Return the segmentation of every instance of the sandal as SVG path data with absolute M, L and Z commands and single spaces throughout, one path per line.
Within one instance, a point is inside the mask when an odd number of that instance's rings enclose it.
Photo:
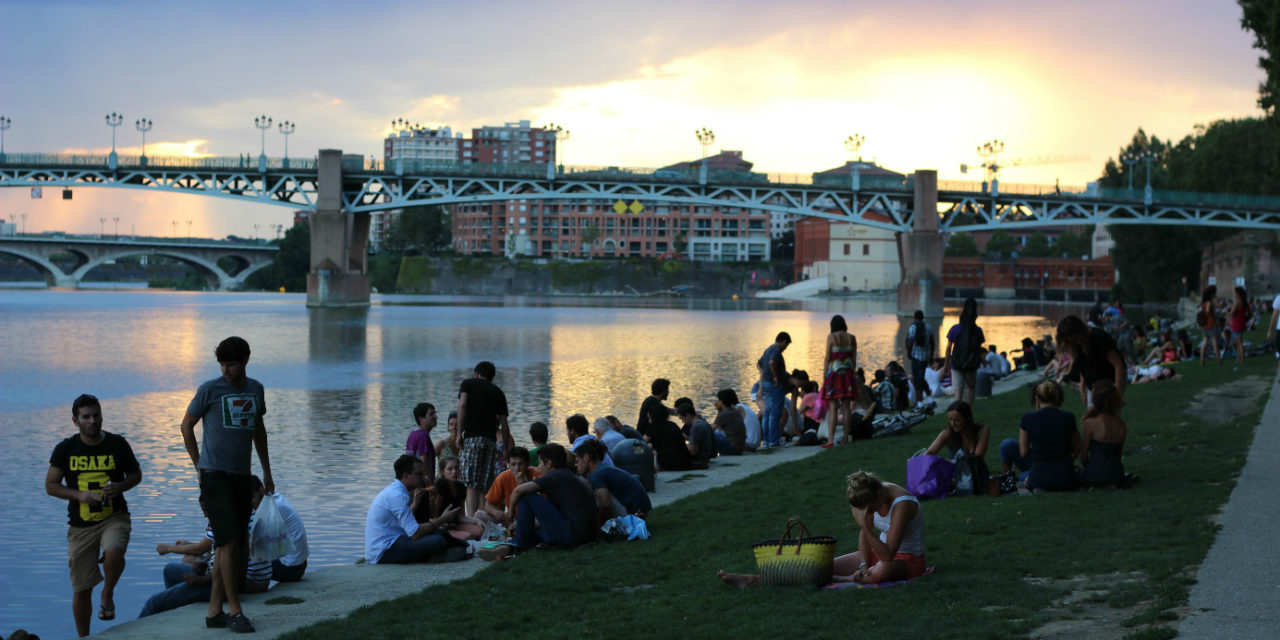
M 98 616 L 99 619 L 103 621 L 115 620 L 115 611 L 114 606 L 110 607 L 106 605 L 100 605 Z

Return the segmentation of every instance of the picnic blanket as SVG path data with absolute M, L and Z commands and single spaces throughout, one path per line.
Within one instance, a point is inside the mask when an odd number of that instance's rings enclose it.
M 821 588 L 825 590 L 853 588 L 886 588 L 905 584 L 934 572 L 936 566 L 928 566 L 922 575 L 911 579 L 872 584 L 867 584 L 852 582 L 833 583 L 827 585 Z

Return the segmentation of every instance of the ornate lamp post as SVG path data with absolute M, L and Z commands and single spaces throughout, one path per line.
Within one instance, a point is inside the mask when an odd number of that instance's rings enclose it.
M 264 114 L 254 118 L 254 125 L 261 130 L 261 150 L 259 160 L 259 171 L 264 174 L 266 170 L 265 141 L 265 131 L 272 127 L 272 119 Z
M 713 131 L 708 128 L 704 127 L 695 131 L 695 135 L 702 148 L 702 159 L 704 162 L 708 155 L 708 151 L 710 147 L 715 141 L 715 135 Z
M 176 240 L 176 229 L 178 224 L 177 220 L 172 220 L 171 222 L 173 231 L 172 233 L 172 237 L 175 242 Z
M 99 239 L 103 238 L 105 234 L 105 223 L 106 217 L 100 217 L 100 230 Z
M 116 136 L 116 128 L 122 124 L 123 120 L 123 115 L 113 112 L 105 116 L 106 124 L 112 129 L 112 148 L 109 157 L 109 169 L 114 170 L 118 167 L 116 148 L 115 150 Z
M 147 166 L 146 145 L 145 139 L 146 137 L 146 133 L 152 129 L 153 122 L 145 117 L 136 121 L 135 125 L 137 129 L 142 135 L 142 153 L 140 159 L 140 166 Z
M 120 218 L 118 217 L 113 217 L 114 227 L 114 235 L 117 242 L 119 238 L 118 231 L 118 225 Z
M 990 186 L 992 198 L 998 196 L 998 173 L 1000 166 L 998 163 L 998 156 L 1003 150 L 1005 146 L 1004 142 L 997 139 L 993 139 L 977 147 L 977 153 L 984 160 L 983 165 L 990 177 Z
M 4 163 L 6 158 L 4 152 L 4 132 L 11 128 L 12 120 L 0 114 L 0 163 Z
M 254 234 L 253 239 L 256 241 L 258 238 L 258 230 L 260 225 L 258 223 L 254 223 L 256 224 L 253 224 L 254 230 Z
M 188 229 L 188 233 L 187 238 L 189 242 L 192 238 L 192 231 L 191 233 L 192 220 L 186 220 L 187 225 Z
M 860 189 L 860 175 L 858 163 L 860 159 L 859 151 L 865 140 L 864 136 L 856 133 L 846 138 L 844 142 L 844 146 L 851 154 L 850 168 L 851 166 L 850 176 L 851 186 L 852 190 L 857 191 Z
M 28 215 L 27 213 L 21 213 L 20 216 L 22 220 L 21 231 L 21 235 L 25 235 L 25 221 Z
M 556 124 L 550 123 L 545 128 L 551 135 L 553 142 L 553 151 L 554 157 L 551 164 L 555 165 L 558 161 L 560 168 L 562 173 L 564 169 L 564 164 L 561 157 L 560 144 L 561 141 L 566 141 L 570 139 L 571 132 Z
M 1129 191 L 1133 191 L 1133 168 L 1139 160 L 1139 152 L 1124 152 L 1120 158 L 1121 162 L 1126 165 L 1126 172 L 1128 175 L 1128 187 Z
M 296 127 L 295 123 L 288 121 L 279 122 L 278 129 L 284 137 L 284 149 L 283 168 L 289 168 L 288 149 L 288 136 L 293 133 Z
M 1149 205 L 1152 203 L 1153 191 L 1151 184 L 1151 165 L 1158 155 L 1152 148 L 1148 148 L 1139 154 L 1139 160 L 1146 164 L 1146 184 L 1144 190 L 1144 204 Z

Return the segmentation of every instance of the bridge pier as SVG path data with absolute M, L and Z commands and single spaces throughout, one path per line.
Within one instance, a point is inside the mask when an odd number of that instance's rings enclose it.
M 942 237 L 938 231 L 939 221 L 938 209 L 937 172 L 933 170 L 917 170 L 914 175 L 914 208 L 912 230 L 909 234 L 900 234 L 899 241 L 901 280 L 898 289 L 898 316 L 912 315 L 916 309 L 922 310 L 927 318 L 941 318 L 943 314 L 942 260 L 944 253 Z
M 370 219 L 368 213 L 349 214 L 344 211 L 342 199 L 342 151 L 329 149 L 319 151 L 316 211 L 310 216 L 310 271 L 307 278 L 307 307 L 357 307 L 369 305 L 371 285 L 367 265 L 367 251 Z

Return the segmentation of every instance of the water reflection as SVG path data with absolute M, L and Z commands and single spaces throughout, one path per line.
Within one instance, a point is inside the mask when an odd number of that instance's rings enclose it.
M 632 424 L 654 377 L 672 379 L 672 397 L 689 396 L 707 413 L 715 390 L 733 386 L 744 396 L 756 378 L 755 362 L 779 331 L 788 331 L 795 341 L 786 354 L 788 365 L 819 375 L 831 314 L 842 313 L 859 340 L 859 364 L 873 370 L 902 355 L 906 320 L 897 317 L 891 301 L 846 298 L 802 301 L 599 298 L 524 298 L 379 297 L 371 309 L 307 310 L 300 295 L 105 292 L 1 291 L 0 296 L 0 448 L 9 453 L 0 481 L 21 491 L 0 493 L 0 568 L 0 629 L 26 627 L 49 637 L 70 637 L 69 584 L 64 560 L 65 504 L 44 495 L 40 485 L 54 444 L 73 433 L 68 406 L 77 393 L 90 392 L 102 397 L 106 429 L 128 437 L 143 467 L 144 480 L 129 497 L 135 525 L 128 566 L 117 595 L 121 621 L 131 619 L 147 596 L 160 588 L 163 559 L 151 551 L 157 543 L 198 536 L 204 525 L 195 503 L 196 479 L 177 428 L 197 384 L 219 374 L 212 350 L 227 335 L 244 335 L 254 349 L 248 373 L 266 385 L 271 456 L 277 486 L 303 514 L 311 539 L 313 567 L 350 563 L 362 553 L 363 518 L 369 500 L 392 477 L 391 466 L 412 427 L 411 408 L 420 401 L 433 402 L 444 415 L 455 406 L 458 386 L 480 359 L 498 364 L 497 383 L 507 392 L 516 440 L 528 445 L 527 426 L 536 420 L 550 424 L 553 440 L 564 442 L 564 418 L 579 411 L 593 418 L 611 413 Z M 1034 303 L 981 304 L 979 324 L 1001 349 L 1049 331 L 1067 307 Z M 956 321 L 957 308 L 947 308 L 941 333 Z

